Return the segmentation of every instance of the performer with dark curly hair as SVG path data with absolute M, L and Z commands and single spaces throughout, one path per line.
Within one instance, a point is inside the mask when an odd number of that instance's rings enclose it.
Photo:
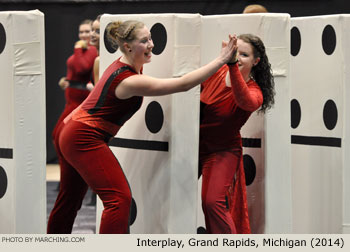
M 200 156 L 199 163 L 202 174 L 202 206 L 205 217 L 206 228 L 208 233 L 250 233 L 250 229 L 246 196 L 245 177 L 243 166 L 242 141 L 240 130 L 253 112 L 259 109 L 259 112 L 265 113 L 274 104 L 274 80 L 263 42 L 258 37 L 251 34 L 238 35 L 237 44 L 238 48 L 235 60 L 222 67 L 201 85 Z

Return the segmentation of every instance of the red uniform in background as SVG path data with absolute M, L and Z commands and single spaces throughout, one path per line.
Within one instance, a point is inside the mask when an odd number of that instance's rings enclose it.
M 240 130 L 250 116 L 252 112 L 258 109 L 263 103 L 263 96 L 260 88 L 256 82 L 251 79 L 246 83 L 243 79 L 237 64 L 229 67 L 225 65 L 201 85 L 201 111 L 200 134 L 200 157 L 199 161 L 202 174 L 202 205 L 205 218 L 206 226 L 208 233 L 250 233 L 250 229 L 246 196 L 246 190 L 244 169 L 243 165 L 242 142 Z M 230 72 L 230 76 L 232 87 L 227 87 L 225 79 L 228 71 Z
M 74 54 L 69 57 L 67 61 L 67 72 L 66 79 L 70 84 L 65 90 L 65 98 L 66 102 L 64 110 L 60 116 L 53 131 L 52 135 L 52 139 L 55 140 L 55 136 L 59 125 L 61 121 L 77 107 L 83 102 L 90 92 L 86 88 L 86 84 L 90 82 L 92 75 L 94 60 L 98 56 L 98 52 L 95 46 L 89 45 L 87 49 L 79 48 L 74 48 Z
M 86 100 L 61 123 L 58 129 L 58 139 L 55 143 L 59 154 L 61 167 L 61 179 L 60 190 L 54 207 L 51 213 L 48 224 L 48 233 L 71 233 L 74 221 L 88 187 L 89 186 L 102 200 L 104 207 L 100 227 L 100 233 L 129 233 L 129 221 L 131 206 L 131 193 L 128 182 L 118 161 L 108 146 L 108 140 L 116 134 L 120 128 L 141 106 L 143 98 L 135 96 L 128 99 L 120 100 L 115 95 L 115 89 L 122 80 L 137 73 L 131 66 L 121 63 L 118 59 L 108 67 Z

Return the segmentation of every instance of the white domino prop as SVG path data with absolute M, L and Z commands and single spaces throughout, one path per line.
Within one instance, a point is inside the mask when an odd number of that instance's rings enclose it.
M 292 164 L 293 174 L 292 178 L 293 206 L 293 233 L 350 233 L 350 194 L 349 145 L 348 138 L 350 131 L 349 125 L 350 117 L 348 111 L 349 105 L 349 82 L 350 76 L 349 69 L 350 63 L 349 59 L 350 53 L 349 47 L 350 39 L 350 15 L 328 15 L 322 16 L 292 18 L 291 27 L 299 31 L 301 44 L 299 53 L 291 57 L 291 88 L 292 100 L 297 100 L 300 107 L 301 115 L 297 125 L 292 130 Z M 327 127 L 323 115 L 328 101 L 336 105 L 336 109 L 332 112 L 332 116 L 338 115 L 330 121 L 333 127 Z M 325 43 L 334 43 L 333 49 L 326 53 L 323 48 L 323 38 Z M 330 142 L 342 143 L 337 146 L 328 146 Z M 311 145 L 307 139 L 311 139 L 316 145 Z M 306 140 L 307 144 L 300 144 L 300 140 Z M 328 37 L 329 33 L 333 33 L 334 37 Z
M 343 51 L 344 63 L 344 75 L 343 82 L 345 89 L 344 94 L 346 98 L 344 102 L 344 124 L 343 147 L 343 209 L 343 234 L 350 234 L 350 155 L 347 154 L 350 153 L 350 117 L 349 113 L 350 103 L 350 49 L 346 45 L 350 45 L 350 29 L 349 31 L 350 23 L 350 15 L 342 15 L 339 19 L 341 20 L 342 26 Z
M 168 151 L 145 150 L 116 147 L 111 147 L 122 167 L 130 184 L 133 197 L 136 203 L 137 211 L 136 219 L 130 228 L 131 233 L 196 233 L 197 191 L 198 147 L 199 135 L 199 85 L 187 92 L 158 97 L 145 97 L 141 108 L 122 128 L 117 134 L 117 138 L 151 141 L 158 141 L 169 144 Z M 151 31 L 155 24 L 160 24 L 165 28 L 167 36 L 167 42 L 163 52 L 158 55 L 153 54 L 151 63 L 144 65 L 143 73 L 155 77 L 168 78 L 182 75 L 200 66 L 200 15 L 196 14 L 139 14 L 137 15 L 103 15 L 101 19 L 101 30 L 103 35 L 105 28 L 110 22 L 120 20 L 141 20 Z M 163 109 L 164 122 L 160 130 L 154 134 L 150 132 L 145 123 L 145 113 L 150 103 L 156 101 Z M 121 55 L 120 51 L 111 54 L 106 49 L 101 35 L 100 64 L 100 74 L 111 63 Z M 102 205 L 99 200 L 97 208 L 97 232 L 99 228 L 99 223 L 102 210 Z M 154 37 L 155 47 L 157 42 Z
M 44 14 L 37 10 L 33 11 L 14 11 L 0 12 L 0 24 L 5 32 L 6 39 L 4 48 L 0 55 L 1 66 L 0 71 L 1 80 L 0 85 L 1 89 L 0 96 L 0 113 L 2 120 L 0 127 L 0 153 L 5 154 L 0 156 L 0 165 L 5 173 L 1 179 L 2 182 L 7 182 L 7 187 L 2 189 L 4 193 L 0 199 L 0 233 L 46 233 L 46 136 L 45 109 L 45 77 Z
M 275 106 L 265 116 L 254 113 L 243 127 L 241 133 L 243 138 L 261 139 L 261 148 L 243 147 L 243 154 L 253 158 L 256 168 L 256 176 L 252 184 L 247 187 L 248 204 L 252 233 L 287 233 L 291 231 L 291 177 L 290 154 L 290 137 L 289 74 L 289 60 L 290 38 L 289 32 L 290 18 L 289 14 L 279 14 L 267 13 L 265 14 L 243 14 L 202 16 L 201 65 L 207 63 L 218 54 L 220 47 L 220 41 L 228 39 L 228 34 L 236 34 L 251 33 L 260 37 L 265 45 L 269 60 L 272 65 L 276 87 Z M 198 203 L 198 227 L 204 226 L 204 219 L 199 198 Z M 199 180 L 198 194 L 200 198 L 201 179 Z

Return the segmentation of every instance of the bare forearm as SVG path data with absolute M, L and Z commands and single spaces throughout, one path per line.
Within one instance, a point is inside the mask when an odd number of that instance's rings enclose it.
M 178 78 L 162 79 L 154 78 L 149 76 L 135 75 L 123 80 L 118 86 L 115 91 L 116 95 L 119 99 L 126 99 L 132 96 L 152 96 L 165 95 L 178 92 L 186 91 L 201 83 L 207 79 L 222 67 L 226 63 L 232 59 L 234 53 L 237 49 L 237 40 L 235 36 L 229 36 L 229 42 L 223 42 L 220 54 L 218 57 L 207 64 Z
M 229 35 L 229 42 L 222 41 L 222 48 L 219 56 L 207 64 L 198 69 L 183 76 L 182 75 L 183 80 L 183 84 L 184 90 L 188 90 L 207 79 L 217 71 L 225 64 L 231 60 L 237 49 L 237 39 L 235 35 L 233 36 Z
M 218 58 L 216 58 L 216 59 L 201 67 L 191 72 L 184 75 L 180 78 L 181 86 L 181 91 L 186 91 L 201 83 L 207 79 L 222 67 L 225 63 L 222 59 Z

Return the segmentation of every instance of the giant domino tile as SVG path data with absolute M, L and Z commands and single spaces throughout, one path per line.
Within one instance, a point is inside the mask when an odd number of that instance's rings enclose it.
M 242 129 L 241 133 L 243 142 L 243 157 L 246 180 L 249 215 L 252 233 L 287 233 L 291 231 L 291 183 L 290 150 L 289 99 L 290 95 L 289 86 L 289 59 L 290 37 L 289 29 L 290 25 L 290 16 L 285 14 L 264 13 L 266 14 L 243 14 L 202 16 L 201 65 L 207 63 L 219 50 L 221 40 L 227 39 L 227 33 L 236 34 L 251 33 L 260 37 L 264 43 L 267 55 L 271 64 L 275 81 L 276 94 L 274 107 L 264 115 L 254 112 Z M 206 233 L 200 199 L 198 205 L 198 233 Z M 200 195 L 201 177 L 199 177 L 198 195 Z M 215 30 L 215 36 L 210 32 Z
M 185 93 L 158 97 L 145 97 L 140 109 L 121 129 L 117 136 L 110 142 L 110 146 L 120 163 L 129 181 L 133 197 L 132 204 L 131 233 L 195 233 L 196 219 L 196 196 L 198 156 L 199 116 L 199 86 Z M 101 19 L 101 32 L 111 21 L 133 19 L 142 20 L 151 31 L 154 44 L 152 62 L 144 66 L 143 72 L 149 75 L 162 78 L 180 76 L 184 73 L 199 67 L 200 61 L 200 16 L 196 14 L 146 14 L 142 15 L 103 15 Z M 101 69 L 105 69 L 109 64 L 120 56 L 120 50 L 116 51 L 111 48 L 106 38 L 102 38 L 100 51 L 101 57 Z M 102 206 L 98 204 L 98 223 Z
M 349 161 L 348 154 L 349 148 L 347 138 L 349 134 L 349 96 L 343 94 L 349 94 L 348 88 L 349 84 L 349 54 L 350 32 L 349 27 L 350 15 L 327 15 L 321 16 L 293 18 L 291 30 L 291 111 L 292 177 L 293 209 L 293 233 L 350 233 L 349 196 L 349 179 Z
M 38 11 L 13 11 L 9 12 L 0 12 L 0 74 L 1 78 L 0 107 L 1 122 L 0 127 L 0 214 L 1 218 L 0 233 L 45 233 L 46 227 L 46 175 L 45 102 L 45 74 L 44 31 L 44 15 Z

